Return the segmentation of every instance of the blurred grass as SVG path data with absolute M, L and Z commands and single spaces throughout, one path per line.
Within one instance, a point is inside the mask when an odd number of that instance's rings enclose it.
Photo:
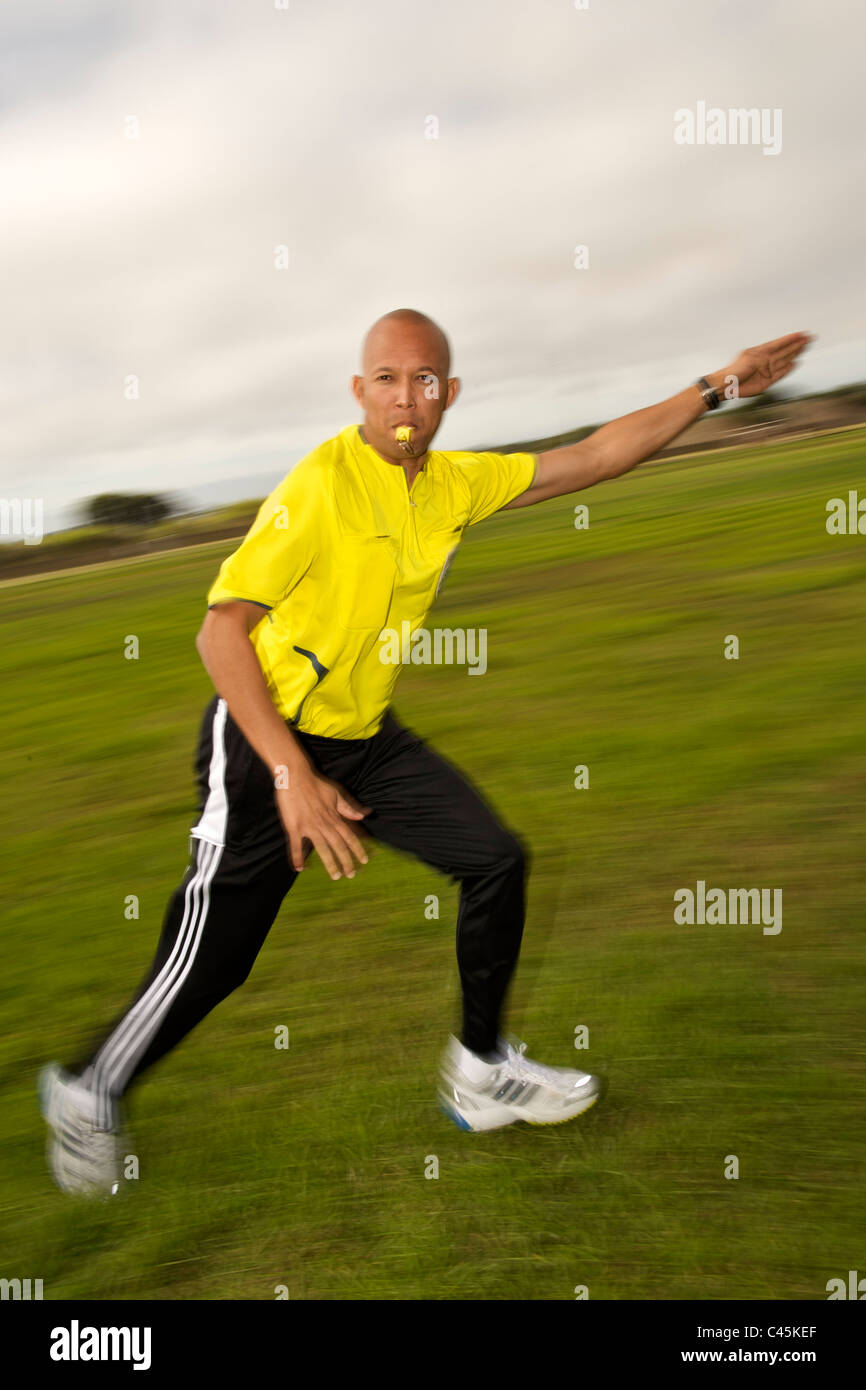
M 826 1280 L 862 1266 L 865 1037 L 863 1013 L 864 539 L 825 533 L 825 501 L 862 485 L 865 432 L 650 465 L 592 491 L 494 517 L 467 536 L 427 625 L 488 629 L 488 671 L 483 680 L 458 667 L 407 667 L 396 690 L 395 713 L 461 766 L 534 849 L 527 927 L 508 1020 L 540 1061 L 602 1071 L 611 1086 L 606 1100 L 570 1125 L 465 1135 L 437 1112 L 434 1093 L 439 1050 L 458 1020 L 454 930 L 458 889 L 412 860 L 378 847 L 356 880 L 331 883 L 318 863 L 294 885 L 248 983 L 217 1010 L 131 1094 L 130 1121 L 142 1174 L 114 1205 L 90 1207 L 56 1192 L 43 1163 L 44 1132 L 32 1088 L 44 1060 L 73 1058 L 126 1003 L 152 956 L 166 899 L 186 867 L 194 742 L 210 686 L 192 646 L 220 548 L 2 589 L 5 730 L 0 811 L 11 881 L 3 896 L 6 931 L 0 1048 L 4 1149 L 0 1273 L 45 1280 L 45 1298 L 268 1299 L 285 1283 L 292 1299 L 569 1299 L 585 1283 L 591 1299 L 824 1299 Z M 710 886 L 782 888 L 784 929 L 674 925 L 673 893 L 701 878 Z M 140 896 L 141 920 L 124 920 L 124 898 Z M 126 635 L 139 636 L 140 660 L 122 659 Z M 723 659 L 726 635 L 740 637 L 740 660 Z M 589 765 L 589 789 L 573 789 L 575 765 Z M 589 530 L 571 524 L 576 504 L 589 505 Z M 576 1025 L 589 1026 L 589 1051 L 574 1051 Z M 440 895 L 439 921 L 423 916 L 428 893 Z M 274 1028 L 290 1028 L 290 1050 L 274 1049 Z M 740 1179 L 723 1178 L 729 1154 L 739 1156 Z M 427 1155 L 439 1157 L 439 1180 L 424 1179 Z

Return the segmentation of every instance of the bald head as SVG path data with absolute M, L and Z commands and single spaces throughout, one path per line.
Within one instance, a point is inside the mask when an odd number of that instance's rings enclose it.
M 414 340 L 422 357 L 430 357 L 429 366 L 434 370 L 441 381 L 447 380 L 450 370 L 450 345 L 444 332 L 433 320 L 419 311 L 408 308 L 400 308 L 379 317 L 367 332 L 362 348 L 362 374 L 369 377 L 378 365 L 390 365 L 387 360 L 388 348 L 392 342 Z

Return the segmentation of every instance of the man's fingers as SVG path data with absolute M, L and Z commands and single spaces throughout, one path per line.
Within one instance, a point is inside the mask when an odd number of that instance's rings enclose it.
M 337 784 L 320 778 L 314 794 L 309 800 L 302 796 L 297 804 L 291 800 L 280 802 L 288 843 L 289 859 L 294 869 L 300 872 L 310 851 L 314 848 L 332 879 L 355 876 L 356 859 L 361 863 L 368 863 L 368 856 L 361 840 L 352 826 L 352 821 L 361 821 L 373 809 L 363 805 Z
M 795 365 L 801 353 L 808 345 L 809 339 L 799 335 L 796 342 L 782 340 L 770 357 L 774 370 L 787 372 Z
M 340 877 L 340 873 L 338 871 L 336 859 L 332 853 L 328 842 L 322 835 L 317 835 L 314 840 L 314 846 L 327 872 L 332 879 L 336 879 Z
M 368 863 L 368 855 L 361 840 L 355 830 L 342 819 L 338 818 L 334 825 L 332 841 L 336 848 L 348 876 L 354 876 L 356 858 L 362 863 Z
M 303 870 L 304 866 L 304 860 L 303 843 L 302 838 L 298 832 L 293 831 L 289 833 L 289 840 L 290 860 L 293 868 L 299 872 Z
M 797 363 L 795 358 L 790 357 L 775 365 L 772 373 L 774 381 L 778 380 L 787 375 Z
M 350 847 L 344 839 L 340 827 L 335 825 L 322 830 L 320 838 L 316 840 L 316 847 L 332 879 L 338 879 L 342 872 L 351 879 L 355 874 L 355 865 Z
M 367 863 L 369 857 L 360 836 L 342 820 L 337 827 L 340 834 L 352 853 L 363 863 Z
M 794 333 L 746 350 L 746 356 L 752 356 L 757 363 L 766 363 L 772 371 L 777 370 L 782 363 L 794 361 L 812 340 L 812 334 Z
M 812 335 L 801 332 L 786 335 L 761 345 L 759 351 L 775 356 L 781 352 L 786 356 L 791 356 L 793 352 L 799 353 L 812 339 Z
M 342 815 L 360 819 L 369 814 L 372 808 L 361 803 L 343 789 L 339 787 L 336 805 L 338 812 Z
M 799 332 L 786 335 L 745 351 L 734 365 L 734 373 L 746 384 L 750 384 L 752 388 L 747 394 L 756 394 L 757 378 L 761 383 L 760 392 L 774 385 L 791 371 L 800 355 L 812 340 L 814 335 Z

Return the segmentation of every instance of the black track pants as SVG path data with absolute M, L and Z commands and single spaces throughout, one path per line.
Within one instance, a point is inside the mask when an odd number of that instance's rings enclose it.
M 284 898 L 298 875 L 289 861 L 287 839 L 275 805 L 272 775 L 230 717 L 224 700 L 214 695 L 203 717 L 197 755 L 200 816 L 191 833 L 191 862 L 166 911 L 155 958 L 133 1001 L 96 1050 L 75 1068 L 102 1099 L 103 1124 L 113 1123 L 118 1099 L 141 1073 L 171 1049 L 225 997 L 246 980 Z M 460 883 L 457 929 L 457 957 L 463 997 L 462 1042 L 474 1052 L 488 1052 L 495 1047 L 505 995 L 516 964 L 523 932 L 528 851 L 524 841 L 501 823 L 468 779 L 389 712 L 376 736 L 362 740 L 333 739 L 296 732 L 317 769 L 340 784 L 372 812 L 360 823 L 373 838 L 414 856 Z

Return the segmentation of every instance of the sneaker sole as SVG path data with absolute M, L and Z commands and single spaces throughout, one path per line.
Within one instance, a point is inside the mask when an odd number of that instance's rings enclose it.
M 524 1122 L 532 1125 L 539 1126 L 559 1125 L 567 1123 L 585 1113 L 596 1104 L 601 1097 L 597 1094 L 576 1110 L 569 1115 L 557 1120 L 534 1120 L 524 1119 Z
M 601 1099 L 601 1093 L 597 1093 L 570 1114 L 559 1119 L 542 1120 L 529 1118 L 519 1113 L 506 1114 L 498 1123 L 474 1126 L 453 1106 L 439 1097 L 438 1102 L 440 1110 L 462 1130 L 475 1133 L 489 1132 L 520 1122 L 536 1126 L 551 1126 L 565 1124 L 585 1113 Z

